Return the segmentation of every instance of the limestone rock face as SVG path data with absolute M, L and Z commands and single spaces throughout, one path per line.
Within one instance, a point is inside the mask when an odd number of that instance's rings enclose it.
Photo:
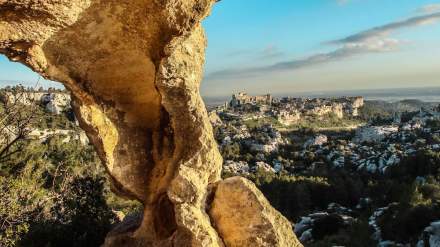
M 302 246 L 293 233 L 292 226 L 289 221 L 272 207 L 262 193 L 257 189 L 253 183 L 242 177 L 233 177 L 220 182 L 216 186 L 210 212 L 211 217 L 219 234 L 222 238 L 226 246 L 235 247 L 245 246 L 264 247 L 268 246 L 281 247 L 293 247 Z
M 105 246 L 224 246 L 207 212 L 208 186 L 220 180 L 222 160 L 217 148 L 204 104 L 199 94 L 199 84 L 202 78 L 206 41 L 200 22 L 208 13 L 215 0 L 0 0 L 0 51 L 12 60 L 25 64 L 46 78 L 63 83 L 72 95 L 72 105 L 81 126 L 86 132 L 107 170 L 115 192 L 121 196 L 138 200 L 144 204 L 143 216 L 110 233 L 106 241 Z

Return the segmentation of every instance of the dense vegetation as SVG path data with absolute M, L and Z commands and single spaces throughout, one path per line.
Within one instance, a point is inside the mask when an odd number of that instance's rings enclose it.
M 317 116 L 308 116 L 291 125 L 287 126 L 283 125 L 276 119 L 272 117 L 267 117 L 256 119 L 252 119 L 244 121 L 244 123 L 249 129 L 254 129 L 266 124 L 270 124 L 277 128 L 287 130 L 310 129 L 314 130 L 330 128 L 344 128 L 357 126 L 365 122 L 359 118 L 347 117 L 339 118 L 336 114 L 330 113 L 319 117 Z
M 47 112 L 40 106 L 27 106 L 17 102 L 7 103 L 3 101 L 0 105 L 0 216 L 0 246 L 99 246 L 103 241 L 106 234 L 114 223 L 118 222 L 115 212 L 120 211 L 127 213 L 136 209 L 139 205 L 133 202 L 125 202 L 117 198 L 111 193 L 99 161 L 91 145 L 85 145 L 72 137 L 68 139 L 66 135 L 53 135 L 43 140 L 29 138 L 28 134 L 33 129 L 65 129 L 77 131 L 78 127 L 69 119 L 71 112 L 65 112 L 59 115 L 53 115 Z
M 23 143 L 20 151 L 9 158 L 7 162 L 2 162 L 0 182 L 1 191 L 0 212 L 1 229 L 0 234 L 0 241 L 3 246 L 48 246 L 65 246 L 67 242 L 73 246 L 96 246 L 100 244 L 111 225 L 117 219 L 105 201 L 104 181 L 103 172 L 99 168 L 97 159 L 90 147 L 84 147 L 78 142 L 63 143 L 60 137 L 52 137 L 45 143 L 38 143 L 34 141 Z

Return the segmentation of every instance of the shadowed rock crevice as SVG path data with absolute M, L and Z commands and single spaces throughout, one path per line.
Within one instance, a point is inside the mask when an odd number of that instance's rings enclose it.
M 162 240 L 166 239 L 172 236 L 172 234 L 176 231 L 177 227 L 177 222 L 176 224 L 175 218 L 174 205 L 165 194 L 159 200 L 154 211 L 154 223 L 155 231 L 159 239 Z
M 215 217 L 209 216 L 207 201 L 209 184 L 217 184 L 221 187 L 220 177 L 222 160 L 217 148 L 204 104 L 199 93 L 199 85 L 202 78 L 206 40 L 200 22 L 208 13 L 215 0 L 111 0 L 107 1 L 75 0 L 44 1 L 38 0 L 0 1 L 0 51 L 11 59 L 25 64 L 46 78 L 63 83 L 72 93 L 72 105 L 81 126 L 86 132 L 108 172 L 113 189 L 119 196 L 139 200 L 144 206 L 143 216 L 128 219 L 109 233 L 104 246 L 225 246 L 231 246 L 227 240 L 230 233 L 221 228 L 221 212 L 216 211 Z M 266 232 L 292 232 L 287 220 L 282 218 L 284 231 L 276 231 L 277 225 L 265 224 Z M 286 238 L 297 241 L 293 234 L 271 236 L 272 243 L 282 243 Z M 243 232 L 251 235 L 256 227 L 249 225 Z M 274 210 L 261 217 L 278 217 Z M 260 197 L 246 197 L 256 203 Z M 249 193 L 260 193 L 254 187 Z M 216 192 L 212 202 L 218 201 Z M 219 226 L 216 231 L 213 225 Z

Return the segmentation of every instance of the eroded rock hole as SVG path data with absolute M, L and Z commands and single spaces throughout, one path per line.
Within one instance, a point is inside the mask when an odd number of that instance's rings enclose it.
M 155 207 L 154 222 L 155 231 L 157 236 L 160 240 L 166 239 L 172 236 L 172 234 L 177 230 L 177 224 L 175 218 L 174 206 L 166 194 L 161 195 L 159 200 Z

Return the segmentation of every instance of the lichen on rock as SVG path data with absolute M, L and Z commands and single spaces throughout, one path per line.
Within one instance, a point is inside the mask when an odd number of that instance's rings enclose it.
M 12 60 L 25 64 L 47 79 L 62 82 L 72 94 L 72 105 L 82 127 L 95 147 L 108 173 L 115 193 L 121 196 L 138 200 L 144 205 L 143 215 L 138 220 L 131 219 L 125 227 L 121 226 L 109 233 L 104 246 L 220 246 L 229 245 L 227 233 L 218 231 L 213 225 L 219 225 L 216 218 L 208 215 L 210 186 L 220 181 L 222 159 L 217 148 L 204 104 L 199 93 L 199 84 L 202 78 L 206 41 L 200 22 L 209 12 L 215 0 L 110 0 L 106 1 L 90 0 L 0 0 L 0 51 Z M 284 236 L 275 235 L 271 237 L 280 243 L 293 236 L 282 230 L 273 233 L 288 234 Z M 280 218 L 284 225 L 288 223 L 284 218 Z

